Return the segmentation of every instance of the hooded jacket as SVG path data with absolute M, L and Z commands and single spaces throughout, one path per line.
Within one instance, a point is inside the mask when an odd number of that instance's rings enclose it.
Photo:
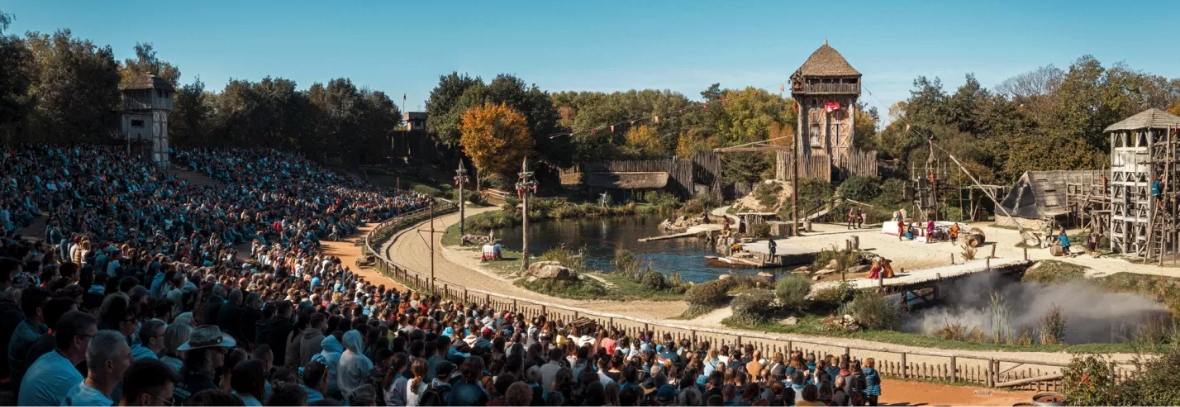
M 327 367 L 329 372 L 329 378 L 327 395 L 335 394 L 339 389 L 338 383 L 339 365 L 343 350 L 343 347 L 337 339 L 330 335 L 323 338 L 321 342 L 322 351 L 311 358 L 312 361 L 319 361 Z
M 299 346 L 300 366 L 306 366 L 310 361 L 312 357 L 318 354 L 322 351 L 322 343 L 325 338 L 323 334 L 320 330 L 313 327 L 309 327 L 303 331 Z
M 345 351 L 340 355 L 338 374 L 339 388 L 344 396 L 348 397 L 353 390 L 367 383 L 374 365 L 368 357 L 363 354 L 363 342 L 361 333 L 356 330 L 350 330 L 343 335 Z

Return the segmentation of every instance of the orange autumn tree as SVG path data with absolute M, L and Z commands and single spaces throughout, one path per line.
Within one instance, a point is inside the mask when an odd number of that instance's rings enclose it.
M 625 143 L 622 149 L 624 154 L 637 158 L 657 157 L 666 154 L 660 142 L 658 134 L 655 129 L 646 125 L 639 125 L 628 130 L 625 135 Z
M 461 135 L 459 143 L 466 155 L 470 157 L 477 171 L 476 176 L 477 185 L 480 179 L 490 173 L 508 174 L 517 168 L 532 149 L 532 141 L 529 135 L 528 124 L 524 116 L 504 103 L 495 104 L 486 101 L 483 105 L 470 108 L 463 113 L 459 127 Z

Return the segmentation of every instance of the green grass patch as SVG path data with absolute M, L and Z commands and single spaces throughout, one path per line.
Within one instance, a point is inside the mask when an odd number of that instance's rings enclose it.
M 1044 283 L 1064 283 L 1084 279 L 1086 267 L 1055 260 L 1048 260 L 1039 262 L 1028 269 L 1023 276 L 1023 281 L 1034 281 Z

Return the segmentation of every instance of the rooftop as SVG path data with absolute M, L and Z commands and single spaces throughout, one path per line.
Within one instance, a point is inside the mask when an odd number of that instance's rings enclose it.
M 1168 129 L 1180 126 L 1180 116 L 1173 115 L 1157 108 L 1151 108 L 1134 115 L 1124 120 L 1111 125 L 1106 128 L 1103 132 L 1136 130 L 1145 129 Z
M 127 90 L 160 89 L 162 90 L 175 91 L 174 87 L 166 80 L 151 74 L 146 73 L 141 75 L 131 82 L 121 88 Z
M 861 74 L 849 64 L 843 56 L 836 50 L 828 45 L 826 39 L 824 44 L 814 52 L 804 63 L 799 69 L 797 73 L 806 76 L 860 76 Z

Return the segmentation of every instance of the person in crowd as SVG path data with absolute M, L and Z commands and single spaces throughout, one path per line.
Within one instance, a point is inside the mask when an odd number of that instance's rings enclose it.
M 329 377 L 327 367 L 324 363 L 317 361 L 312 361 L 304 368 L 302 388 L 306 393 L 307 402 L 312 403 L 323 400 L 327 389 Z
M 323 352 L 322 343 L 325 338 L 325 333 L 328 329 L 327 318 L 325 314 L 319 313 L 315 313 L 310 316 L 308 327 L 302 332 L 299 346 L 300 354 L 300 366 L 305 366 L 311 361 L 312 357 Z
M 178 401 L 183 402 L 200 391 L 220 388 L 216 383 L 216 372 L 224 365 L 227 352 L 234 347 L 235 343 L 234 339 L 228 335 L 221 332 L 219 328 L 214 325 L 203 325 L 193 329 L 188 341 L 178 347 L 177 351 L 185 353 L 184 364 L 179 373 L 182 378 L 174 390 L 175 397 Z
M 184 402 L 183 406 L 205 406 L 209 407 L 222 406 L 245 407 L 246 405 L 241 398 L 229 392 L 213 388 L 200 391 L 192 395 Z
M 879 375 L 875 368 L 875 362 L 874 358 L 866 358 L 864 362 L 863 370 L 865 385 L 864 390 L 865 400 L 868 405 L 872 406 L 876 406 L 881 392 L 881 380 Z
M 138 341 L 131 348 L 133 358 L 137 361 L 147 358 L 158 359 L 163 351 L 167 327 L 166 323 L 159 319 L 151 319 L 141 324 L 138 333 Z
M 231 379 L 231 386 L 233 394 L 239 396 L 247 406 L 263 406 L 262 401 L 265 396 L 265 385 L 267 377 L 264 368 L 264 363 L 259 360 L 248 360 L 237 364 L 233 369 L 233 373 Z
M 308 394 L 301 386 L 291 383 L 281 382 L 275 385 L 273 393 L 267 405 L 270 406 L 302 406 L 307 405 Z
M 109 406 L 113 404 L 111 394 L 122 379 L 124 374 L 132 363 L 131 351 L 120 331 L 104 330 L 97 333 L 91 340 L 86 353 L 86 358 L 88 373 L 85 379 L 65 393 L 64 405 L 71 406 Z
M 370 376 L 370 372 L 374 367 L 373 362 L 361 352 L 364 346 L 360 332 L 356 330 L 350 330 L 343 335 L 345 350 L 340 357 L 338 373 L 339 388 L 346 399 L 357 388 L 366 384 Z
M 192 331 L 192 326 L 182 321 L 179 323 L 174 323 L 165 329 L 164 342 L 164 349 L 163 356 L 158 359 L 162 361 L 176 372 L 180 372 L 184 362 L 181 356 L 181 352 L 178 350 L 180 346 L 189 341 Z
M 431 379 L 428 376 L 428 369 L 426 360 L 419 358 L 414 361 L 410 370 L 413 375 L 412 379 L 408 380 L 406 383 L 407 388 L 405 392 L 405 397 L 406 406 L 418 406 L 418 400 L 425 391 L 428 386 Z
M 147 358 L 133 362 L 123 375 L 121 383 L 122 387 L 122 396 L 119 404 L 123 406 L 168 406 L 172 405 L 173 390 L 176 383 L 180 381 L 179 375 L 170 367 L 163 362 L 156 359 Z
M 55 350 L 42 355 L 31 365 L 20 384 L 18 395 L 18 405 L 27 406 L 55 406 L 62 405 L 67 392 L 85 379 L 76 367 L 86 359 L 86 352 L 92 339 L 98 334 L 97 321 L 92 315 L 78 311 L 70 311 L 60 318 L 54 328 Z
M 43 335 L 48 333 L 49 328 L 45 323 L 44 307 L 49 304 L 50 296 L 49 291 L 39 287 L 29 287 L 20 291 L 20 307 L 24 315 L 24 319 L 16 327 L 12 334 L 7 351 L 7 359 L 13 381 L 17 383 L 21 382 L 31 362 L 28 357 L 34 342 Z

